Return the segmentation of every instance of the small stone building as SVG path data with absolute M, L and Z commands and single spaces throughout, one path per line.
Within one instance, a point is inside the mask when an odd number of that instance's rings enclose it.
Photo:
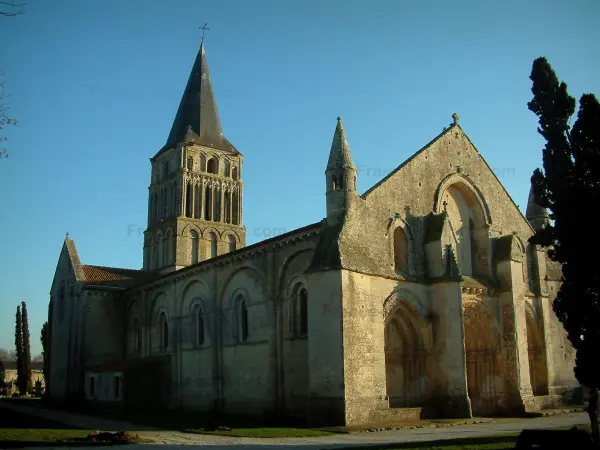
M 327 424 L 358 424 L 396 418 L 488 416 L 537 410 L 574 401 L 578 386 L 573 374 L 574 352 L 551 308 L 562 274 L 543 249 L 528 244 L 528 239 L 549 220 L 546 212 L 535 204 L 531 196 L 524 216 L 454 117 L 450 126 L 362 195 L 356 191 L 356 170 L 340 117 L 336 125 L 324 176 L 326 217 L 321 221 L 247 247 L 243 219 L 243 155 L 223 135 L 202 44 L 166 143 L 151 160 L 148 224 L 144 237 L 143 270 L 133 270 L 81 264 L 73 240 L 65 239 L 50 292 L 51 368 L 49 394 L 54 400 L 80 399 L 149 408 L 172 408 L 229 413 L 285 415 Z

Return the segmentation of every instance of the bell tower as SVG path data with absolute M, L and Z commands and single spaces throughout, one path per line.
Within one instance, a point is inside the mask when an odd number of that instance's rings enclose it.
M 242 224 L 243 185 L 242 178 L 243 156 L 223 135 L 219 116 L 210 79 L 204 44 L 202 43 L 195 61 L 165 146 L 151 160 L 151 182 L 149 190 L 148 226 L 144 234 L 144 270 L 169 272 L 183 268 L 237 249 L 246 245 L 245 228 Z

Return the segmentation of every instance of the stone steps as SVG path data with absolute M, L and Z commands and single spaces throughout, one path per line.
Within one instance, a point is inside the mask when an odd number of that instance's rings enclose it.
M 421 420 L 422 407 L 414 407 L 412 408 L 388 408 L 380 410 L 372 411 L 371 416 L 372 422 L 418 421 Z

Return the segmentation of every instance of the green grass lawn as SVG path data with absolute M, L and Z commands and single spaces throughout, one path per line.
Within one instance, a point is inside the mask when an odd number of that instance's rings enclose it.
M 113 445 L 104 443 L 83 440 L 92 432 L 88 430 L 77 429 L 55 422 L 11 411 L 5 408 L 0 407 L 0 448 L 4 449 L 11 448 L 33 447 L 40 446 L 64 446 Z
M 207 431 L 209 417 L 205 414 L 191 412 L 169 411 L 156 411 L 151 409 L 130 411 L 115 408 L 87 407 L 69 408 L 69 412 L 111 420 L 130 423 L 136 425 L 183 432 L 238 437 L 272 438 L 281 437 L 313 437 L 334 434 L 324 430 L 304 427 L 289 423 L 273 425 L 272 421 L 240 416 L 231 416 L 223 417 L 217 421 L 217 425 L 229 427 L 231 430 L 223 430 Z M 41 401 L 28 400 L 25 406 L 35 406 L 42 407 L 46 405 Z M 19 402 L 21 399 L 10 399 L 9 401 Z

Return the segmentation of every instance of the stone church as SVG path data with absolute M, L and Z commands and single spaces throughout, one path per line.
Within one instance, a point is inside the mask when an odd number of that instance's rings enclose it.
M 151 159 L 147 230 L 144 234 L 143 269 L 137 270 L 81 264 L 73 239 L 64 240 L 50 294 L 49 319 L 51 334 L 49 396 L 56 401 L 83 400 L 127 406 L 259 415 L 272 414 L 302 419 L 315 424 L 360 424 L 393 419 L 488 416 L 538 410 L 576 401 L 581 390 L 573 375 L 574 352 L 551 308 L 561 280 L 561 268 L 549 260 L 545 251 L 529 244 L 528 239 L 549 220 L 547 212 L 535 204 L 530 194 L 525 217 L 459 124 L 456 113 L 450 126 L 362 195 L 356 191 L 357 172 L 340 117 L 335 128 L 324 175 L 325 219 L 247 247 L 243 217 L 243 154 L 223 135 L 203 43 L 194 63 L 166 144 Z

